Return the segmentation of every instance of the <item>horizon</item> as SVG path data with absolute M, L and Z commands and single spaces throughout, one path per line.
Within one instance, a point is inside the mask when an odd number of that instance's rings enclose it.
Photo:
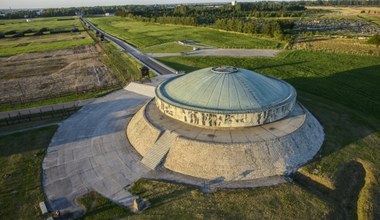
M 0 9 L 5 10 L 13 9 L 17 10 L 28 9 L 37 9 L 58 8 L 81 7 L 111 6 L 136 5 L 151 5 L 180 4 L 192 4 L 221 3 L 225 3 L 227 4 L 231 2 L 231 0 L 209 0 L 205 1 L 197 0 L 166 0 L 158 2 L 153 0 L 91 0 L 79 0 L 81 1 L 73 0 L 60 1 L 42 0 L 36 0 L 32 2 L 25 0 L 4 0 L 0 2 Z M 262 1 L 264 0 L 243 0 L 237 2 L 255 2 Z M 277 1 L 275 0 L 268 0 L 271 1 Z

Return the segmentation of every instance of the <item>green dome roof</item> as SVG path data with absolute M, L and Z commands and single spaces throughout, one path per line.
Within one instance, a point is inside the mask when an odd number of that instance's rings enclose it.
M 211 68 L 207 68 L 174 77 L 160 84 L 156 89 L 156 97 L 171 105 L 190 110 L 203 112 L 222 113 L 226 114 L 233 113 L 237 113 L 260 112 L 289 103 L 294 102 L 296 97 L 296 91 L 291 85 L 281 80 L 259 74 L 249 70 L 232 67 L 215 67 Z

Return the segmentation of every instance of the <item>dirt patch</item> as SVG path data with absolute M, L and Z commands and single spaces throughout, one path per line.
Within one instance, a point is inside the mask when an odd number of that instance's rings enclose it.
M 112 73 L 100 60 L 100 55 L 94 46 L 83 46 L 70 49 L 46 52 L 24 54 L 0 58 L 0 94 L 0 103 L 12 101 L 18 101 L 28 99 L 33 99 L 72 92 L 87 90 L 96 87 L 103 87 L 117 82 Z

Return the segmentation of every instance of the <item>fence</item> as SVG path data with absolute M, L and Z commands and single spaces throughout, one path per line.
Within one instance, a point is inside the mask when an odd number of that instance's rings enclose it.
M 27 98 L 20 96 L 16 98 L 16 97 L 9 100 L 6 100 L 0 101 L 0 105 L 12 106 L 15 105 L 36 102 L 48 99 L 61 98 L 70 96 L 75 95 L 83 95 L 91 92 L 92 93 L 97 93 L 103 91 L 121 88 L 123 87 L 123 83 L 113 83 L 101 87 L 99 86 L 91 86 L 83 88 L 84 87 L 76 87 L 75 91 L 63 92 L 62 92 L 55 94 L 49 94 L 45 96 Z
M 55 107 L 57 108 L 52 107 L 49 109 L 44 108 L 34 109 L 33 111 L 29 110 L 25 111 L 26 110 L 21 110 L 12 114 L 8 113 L 8 117 L 7 117 L 0 119 L 0 127 L 35 121 L 45 120 L 52 119 L 64 119 L 68 117 L 72 114 L 76 112 L 81 107 L 77 104 L 74 104 L 71 106 L 60 108 Z

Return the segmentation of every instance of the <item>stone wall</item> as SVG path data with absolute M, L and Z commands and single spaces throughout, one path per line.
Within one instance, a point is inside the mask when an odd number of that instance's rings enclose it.
M 150 124 L 145 115 L 145 113 L 146 105 L 144 105 L 134 116 L 130 121 L 127 127 L 126 132 L 129 141 L 136 150 L 143 156 L 147 153 L 150 148 L 153 147 L 154 144 L 161 133 L 161 131 Z
M 226 180 L 253 179 L 270 176 L 286 174 L 293 171 L 313 158 L 320 148 L 323 143 L 324 137 L 323 129 L 317 120 L 307 111 L 306 121 L 299 129 L 288 135 L 274 139 L 258 142 L 238 144 L 220 144 L 186 139 L 179 136 L 168 154 L 164 166 L 167 168 L 176 172 L 201 178 L 212 179 L 222 177 Z
M 172 144 L 164 163 L 165 167 L 175 172 L 206 179 L 211 179 L 223 177 L 225 181 L 232 180 L 236 180 L 255 179 L 265 177 L 288 174 L 306 163 L 313 158 L 323 144 L 324 136 L 323 128 L 310 112 L 304 109 L 306 115 L 304 123 L 297 129 L 286 135 L 261 141 L 242 143 L 220 143 L 188 139 L 179 135 Z M 162 131 L 157 128 L 145 117 L 146 105 L 144 105 L 131 120 L 127 129 L 127 135 L 131 144 L 144 157 L 148 151 L 154 144 Z
M 230 127 L 246 127 L 259 125 L 276 121 L 287 116 L 293 108 L 295 103 L 295 99 L 288 102 L 281 106 L 261 112 L 237 114 L 224 114 L 201 112 L 180 108 L 169 104 L 162 100 L 156 97 L 155 100 L 158 109 L 166 115 L 170 117 L 191 125 L 201 127 L 211 128 Z

